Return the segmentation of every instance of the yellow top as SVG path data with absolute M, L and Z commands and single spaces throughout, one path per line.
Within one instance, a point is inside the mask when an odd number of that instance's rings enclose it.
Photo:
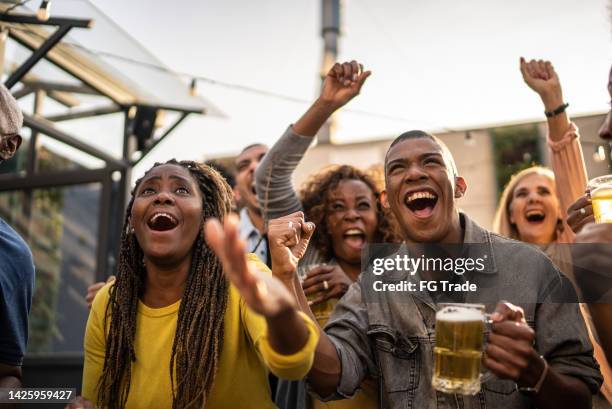
M 224 338 L 219 367 L 207 404 L 207 409 L 266 408 L 275 408 L 271 399 L 267 376 L 268 369 L 281 378 L 294 380 L 303 378 L 311 368 L 319 334 L 314 324 L 305 314 L 300 313 L 309 330 L 309 338 L 303 349 L 292 355 L 282 355 L 275 352 L 267 341 L 267 328 L 265 318 L 249 309 L 235 287 L 230 287 L 224 323 Z M 138 307 L 135 342 L 136 361 L 132 364 L 131 383 L 126 409 L 164 409 L 173 407 L 169 366 L 172 346 L 176 329 L 180 301 L 171 305 L 161 308 L 149 308 L 140 301 Z M 94 300 L 87 324 L 85 338 L 85 356 L 82 395 L 95 403 L 97 395 L 97 385 L 103 369 L 106 339 L 103 330 L 103 317 L 109 297 L 110 283 L 101 289 Z M 248 259 L 257 263 L 261 271 L 271 272 L 254 254 L 248 254 Z

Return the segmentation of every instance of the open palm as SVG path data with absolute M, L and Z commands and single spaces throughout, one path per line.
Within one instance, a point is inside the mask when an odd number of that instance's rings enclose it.
M 223 271 L 242 296 L 249 307 L 254 311 L 266 317 L 272 317 L 286 309 L 295 305 L 294 299 L 284 285 L 276 278 L 271 275 L 269 271 L 265 271 L 257 265 L 264 265 L 248 259 L 245 249 L 245 243 L 238 237 L 238 227 L 236 217 L 228 216 L 223 226 L 215 219 L 208 220 L 205 225 L 205 235 L 207 242 L 219 258 L 223 266 Z

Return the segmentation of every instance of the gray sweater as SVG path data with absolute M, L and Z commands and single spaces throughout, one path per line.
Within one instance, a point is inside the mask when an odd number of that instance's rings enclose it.
M 294 171 L 312 142 L 313 138 L 299 135 L 292 131 L 294 127 L 290 126 L 265 156 L 256 171 L 256 191 L 266 225 L 269 220 L 281 217 L 299 211 L 303 211 L 302 203 L 293 186 L 292 176 Z M 300 275 L 304 275 L 309 266 L 331 261 L 324 258 L 316 248 L 311 245 L 304 256 L 300 261 L 298 271 Z

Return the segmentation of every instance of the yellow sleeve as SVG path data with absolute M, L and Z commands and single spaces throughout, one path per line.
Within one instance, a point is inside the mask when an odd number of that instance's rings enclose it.
M 306 325 L 309 333 L 308 340 L 302 349 L 291 355 L 284 355 L 277 352 L 270 346 L 267 336 L 267 325 L 264 317 L 254 312 L 247 306 L 242 298 L 240 298 L 240 304 L 242 319 L 247 332 L 260 356 L 269 370 L 281 379 L 298 380 L 304 378 L 310 370 L 313 363 L 315 351 L 319 337 L 319 333 L 317 327 L 307 315 L 301 312 L 298 313 Z M 272 274 L 267 266 L 253 254 L 247 254 L 248 261 L 255 262 L 260 270 Z
M 95 403 L 97 400 L 97 386 L 102 373 L 105 355 L 105 345 L 106 341 L 105 332 L 103 328 L 105 311 L 109 296 L 109 290 L 112 283 L 109 283 L 100 290 L 93 301 L 86 327 L 84 343 L 84 363 L 82 389 L 82 396 L 87 399 Z

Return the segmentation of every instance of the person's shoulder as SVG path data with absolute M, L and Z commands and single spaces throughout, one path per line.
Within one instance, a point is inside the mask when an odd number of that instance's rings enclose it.
M 109 301 L 111 288 L 113 287 L 115 282 L 113 280 L 102 287 L 97 293 L 92 303 L 92 308 L 91 306 L 92 311 L 102 317 Z
M 560 275 L 558 269 L 550 258 L 538 245 L 524 242 L 506 237 L 493 232 L 489 232 L 491 239 L 491 243 L 498 262 L 498 267 L 500 262 L 512 268 L 512 270 L 516 270 L 521 266 L 530 266 L 529 272 L 535 268 L 541 272 L 546 271 L 556 276 Z
M 0 249 L 7 251 L 18 253 L 21 257 L 28 260 L 33 260 L 32 254 L 26 242 L 10 225 L 0 218 Z
M 538 257 L 543 257 L 544 259 L 548 259 L 548 257 L 544 251 L 537 245 L 506 237 L 494 232 L 489 232 L 491 239 L 491 244 L 495 246 L 499 245 L 503 246 L 507 246 L 513 250 L 518 252 L 532 255 Z

